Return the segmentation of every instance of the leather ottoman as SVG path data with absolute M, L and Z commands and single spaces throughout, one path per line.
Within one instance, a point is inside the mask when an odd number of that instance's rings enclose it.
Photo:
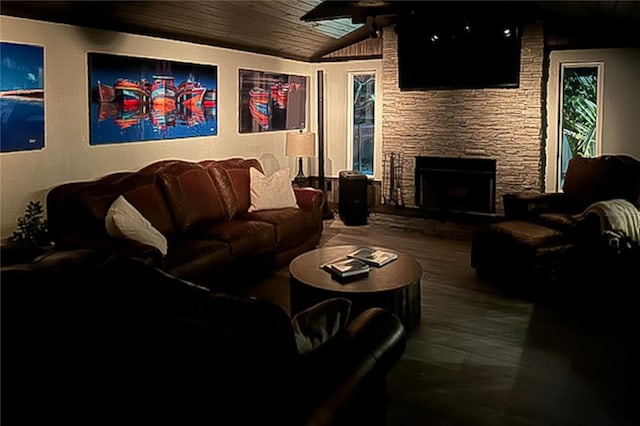
M 475 231 L 472 238 L 471 255 L 471 265 L 479 276 L 514 285 L 525 284 L 537 285 L 557 280 L 561 278 L 571 257 L 574 245 L 567 233 L 527 221 L 512 220 L 492 224 Z

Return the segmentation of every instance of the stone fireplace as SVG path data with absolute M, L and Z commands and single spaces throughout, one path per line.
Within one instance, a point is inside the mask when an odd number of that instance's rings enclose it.
M 415 160 L 415 206 L 428 211 L 475 213 L 485 213 L 492 214 L 496 212 L 495 198 L 496 176 L 496 159 L 423 156 L 418 156 Z
M 395 163 L 400 169 L 394 174 L 395 180 L 388 179 L 388 168 L 385 164 L 382 180 L 382 194 L 390 197 L 393 205 L 417 209 L 443 209 L 476 211 L 499 215 L 503 213 L 503 195 L 512 192 L 540 192 L 544 186 L 543 173 L 544 137 L 545 131 L 543 119 L 543 85 L 544 37 L 541 25 L 534 24 L 523 27 L 519 88 L 401 91 L 398 87 L 396 42 L 398 36 L 391 30 L 383 36 L 383 92 L 382 151 L 385 156 L 393 155 L 401 160 Z M 416 163 L 423 157 L 451 158 L 455 164 L 434 167 Z M 464 166 L 472 169 L 463 172 Z M 425 208 L 425 202 L 432 204 Z

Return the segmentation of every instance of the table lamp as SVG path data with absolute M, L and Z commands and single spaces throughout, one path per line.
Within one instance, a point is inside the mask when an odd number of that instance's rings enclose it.
M 298 173 L 295 177 L 295 179 L 304 178 L 302 157 L 311 157 L 315 156 L 315 134 L 310 132 L 301 132 L 288 133 L 286 139 L 286 155 L 290 157 L 298 157 L 299 165 Z

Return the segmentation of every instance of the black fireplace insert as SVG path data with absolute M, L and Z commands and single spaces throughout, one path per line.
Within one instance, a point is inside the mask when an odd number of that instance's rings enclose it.
M 415 173 L 415 205 L 423 209 L 437 211 L 463 212 L 495 214 L 496 159 L 418 156 L 416 160 Z

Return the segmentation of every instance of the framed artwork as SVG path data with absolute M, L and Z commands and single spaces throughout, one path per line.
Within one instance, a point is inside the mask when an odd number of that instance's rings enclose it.
M 307 86 L 307 77 L 287 74 L 279 74 L 253 70 L 239 69 L 239 133 L 250 133 L 283 130 L 304 129 L 306 124 Z
M 96 53 L 88 53 L 90 132 L 90 145 L 110 144 L 217 135 L 217 66 L 206 65 Z
M 38 46 L 5 42 L 0 42 L 0 130 L 0 152 L 10 152 L 43 149 L 45 144 L 44 87 L 44 47 Z

